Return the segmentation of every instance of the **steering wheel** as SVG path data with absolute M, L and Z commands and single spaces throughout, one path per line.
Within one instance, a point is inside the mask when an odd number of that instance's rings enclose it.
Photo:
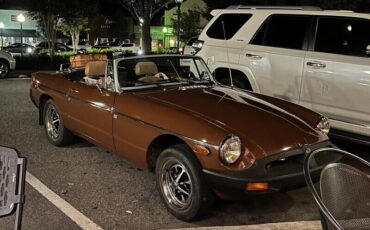
M 186 77 L 187 79 L 196 80 L 196 77 L 193 72 L 189 70 L 185 70 L 181 75 Z

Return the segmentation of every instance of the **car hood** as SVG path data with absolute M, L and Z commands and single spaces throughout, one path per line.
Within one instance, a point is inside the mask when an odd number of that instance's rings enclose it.
M 188 88 L 184 87 L 183 90 L 152 91 L 143 93 L 146 98 L 185 112 L 208 121 L 224 129 L 227 133 L 239 136 L 247 147 L 253 146 L 254 153 L 256 158 L 261 158 L 278 153 L 299 148 L 306 144 L 312 144 L 323 140 L 323 135 L 296 116 L 263 100 L 256 98 L 251 94 L 223 87 L 205 88 Z

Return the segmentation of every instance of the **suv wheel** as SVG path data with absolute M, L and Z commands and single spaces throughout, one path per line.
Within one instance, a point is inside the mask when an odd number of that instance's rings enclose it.
M 9 71 L 9 64 L 4 60 L 0 60 L 0 79 L 4 78 L 8 75 Z
M 234 76 L 233 79 L 233 83 L 234 87 L 246 90 L 252 90 L 252 89 L 249 83 L 242 80 L 238 76 Z M 231 85 L 231 81 L 229 77 L 225 78 L 223 78 L 218 81 L 223 85 L 227 85 L 229 86 Z

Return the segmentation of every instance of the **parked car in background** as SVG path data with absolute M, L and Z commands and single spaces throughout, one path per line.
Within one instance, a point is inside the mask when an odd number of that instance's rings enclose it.
M 319 148 L 332 146 L 326 135 L 330 128 L 326 118 L 301 106 L 286 101 L 263 95 L 222 86 L 215 82 L 204 61 L 199 57 L 179 55 L 157 55 L 124 58 L 120 57 L 105 61 L 92 61 L 87 63 L 85 68 L 71 69 L 64 72 L 41 72 L 33 74 L 31 84 L 31 99 L 39 110 L 39 121 L 44 125 L 46 135 L 51 144 L 59 146 L 71 143 L 75 134 L 124 157 L 142 168 L 155 171 L 158 191 L 169 212 L 178 218 L 184 220 L 191 220 L 207 212 L 216 194 L 224 198 L 231 194 L 261 194 L 288 190 L 305 184 L 302 171 L 303 157 L 309 152 Z M 339 160 L 336 156 L 329 154 L 322 158 L 317 158 L 311 170 L 317 173 L 324 165 Z
M 77 50 L 82 52 L 86 52 L 92 49 L 92 46 L 88 43 L 90 42 L 84 41 L 80 41 L 77 47 Z M 72 41 L 70 41 L 66 43 L 66 47 L 67 46 L 72 49 L 73 49 Z
M 14 70 L 16 66 L 16 61 L 10 53 L 6 51 L 2 50 L 0 50 L 0 79 L 4 78 L 8 75 L 10 71 Z
M 325 11 L 318 8 L 308 7 L 259 7 L 236 6 L 226 9 L 212 11 L 214 17 L 204 29 L 194 46 L 198 49 L 197 55 L 202 57 L 210 66 L 218 81 L 230 86 L 229 68 L 231 70 L 234 86 L 284 99 L 299 104 L 323 114 L 329 118 L 334 129 L 332 135 L 349 138 L 364 142 L 370 143 L 370 45 L 370 15 L 345 11 Z
M 198 51 L 193 47 L 193 43 L 197 41 L 198 39 L 198 37 L 195 37 L 191 38 L 183 48 L 183 54 L 188 55 L 193 55 Z
M 8 46 L 3 48 L 4 50 L 9 52 L 13 54 L 21 54 L 23 50 L 23 54 L 33 54 L 36 48 L 34 46 L 24 43 L 23 44 L 19 43 L 14 43 Z
M 40 42 L 36 47 L 35 53 L 41 53 L 48 52 L 49 46 L 48 42 Z M 74 50 L 64 44 L 59 42 L 56 42 L 55 45 L 55 52 L 63 52 L 68 51 L 72 51 Z
M 182 53 L 183 49 L 181 46 L 179 49 L 175 46 L 176 47 L 169 47 L 168 49 L 169 53 L 174 54 L 178 54 Z
M 136 54 L 142 54 L 142 50 L 141 47 L 135 45 L 137 44 L 133 43 L 124 43 L 120 44 L 119 42 L 115 42 L 111 43 L 107 42 L 109 43 L 105 43 L 95 46 L 94 47 L 94 48 L 101 49 L 112 49 L 116 51 L 127 52 L 133 53 Z

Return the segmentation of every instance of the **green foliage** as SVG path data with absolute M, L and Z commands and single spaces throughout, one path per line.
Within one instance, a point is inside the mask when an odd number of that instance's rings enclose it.
M 88 19 L 86 18 L 79 17 L 75 17 L 73 18 L 62 18 L 59 23 L 58 28 L 64 35 L 68 35 L 67 36 L 76 31 L 85 31 L 88 27 Z
M 201 31 L 201 28 L 199 27 L 200 19 L 202 13 L 196 10 L 188 10 L 190 11 L 181 13 L 180 19 L 180 41 L 182 42 L 186 42 L 191 39 L 191 38 L 199 35 Z M 175 28 L 173 33 L 177 36 L 178 19 L 172 19 L 173 28 Z

